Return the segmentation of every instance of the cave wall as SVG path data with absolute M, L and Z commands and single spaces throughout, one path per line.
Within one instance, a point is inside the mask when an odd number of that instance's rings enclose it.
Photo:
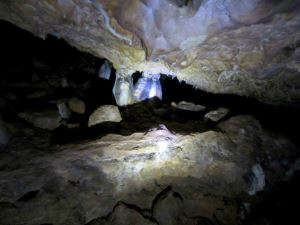
M 227 1 L 217 0 L 196 0 L 186 1 L 164 0 L 119 0 L 115 1 L 105 0 L 46 0 L 42 1 L 32 0 L 26 0 L 20 1 L 9 0 L 0 2 L 0 18 L 11 22 L 43 38 L 48 34 L 62 38 L 79 49 L 110 60 L 122 76 L 132 75 L 136 71 L 144 71 L 151 74 L 163 73 L 173 76 L 205 91 L 216 93 L 229 93 L 256 98 L 265 103 L 276 105 L 299 105 L 300 99 L 300 64 L 299 60 L 300 26 L 299 0 L 280 1 L 276 0 L 231 0 Z

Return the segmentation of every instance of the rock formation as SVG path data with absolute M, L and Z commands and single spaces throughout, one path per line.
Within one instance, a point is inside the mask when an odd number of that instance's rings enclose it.
M 65 40 L 79 49 L 107 59 L 112 62 L 115 68 L 124 76 L 129 76 L 136 71 L 157 74 L 161 73 L 176 77 L 200 89 L 215 93 L 229 93 L 256 98 L 263 102 L 276 105 L 299 104 L 300 100 L 300 66 L 299 61 L 300 25 L 299 0 L 278 1 L 274 0 L 129 0 L 46 0 L 42 1 L 34 0 L 27 0 L 21 1 L 8 0 L 0 2 L 0 18 L 11 22 L 43 38 L 49 33 Z

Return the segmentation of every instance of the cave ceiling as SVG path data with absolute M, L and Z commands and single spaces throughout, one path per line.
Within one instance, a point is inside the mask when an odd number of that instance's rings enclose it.
M 62 38 L 72 45 L 81 50 L 111 61 L 121 76 L 129 76 L 137 71 L 153 74 L 161 73 L 176 77 L 202 90 L 209 92 L 234 94 L 256 98 L 262 102 L 275 105 L 300 105 L 300 0 L 294 0 L 140 0 L 24 0 L 20 1 L 10 0 L 0 0 L 0 18 L 10 22 L 40 37 L 44 38 L 49 34 Z

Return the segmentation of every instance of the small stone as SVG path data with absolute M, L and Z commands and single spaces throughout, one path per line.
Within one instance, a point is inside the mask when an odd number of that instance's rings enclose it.
M 249 176 L 250 188 L 249 186 L 248 194 L 252 196 L 256 194 L 256 192 L 263 190 L 263 189 L 265 185 L 265 175 L 263 170 L 260 164 L 256 164 L 252 166 L 250 175 Z
M 209 120 L 214 122 L 218 122 L 219 121 L 223 118 L 229 113 L 229 109 L 225 108 L 219 108 L 213 111 L 211 111 L 206 114 L 205 114 L 204 118 L 205 120 Z
M 43 110 L 39 111 L 29 111 L 21 113 L 18 114 L 19 117 L 31 123 L 35 126 L 39 128 L 49 130 L 53 130 L 59 127 L 61 123 L 60 124 L 61 118 L 59 112 L 51 110 Z
M 201 105 L 197 105 L 191 102 L 182 101 L 177 104 L 174 102 L 171 103 L 171 106 L 175 108 L 188 111 L 192 111 L 197 112 L 205 110 L 206 107 Z
M 100 78 L 107 80 L 111 79 L 110 78 L 112 68 L 110 67 L 112 67 L 110 63 L 107 61 L 105 61 L 101 66 L 99 69 L 98 76 Z
M 71 111 L 72 111 L 79 114 L 84 114 L 85 112 L 85 103 L 77 98 L 75 97 L 70 99 L 69 98 L 68 105 L 69 107 Z
M 113 105 L 104 105 L 99 107 L 90 115 L 88 123 L 88 127 L 104 122 L 119 122 L 122 120 L 118 107 L 117 107 Z
M 57 102 L 57 105 L 59 113 L 61 117 L 61 118 L 66 119 L 68 119 L 69 118 L 71 113 L 69 109 L 65 103 L 66 102 Z

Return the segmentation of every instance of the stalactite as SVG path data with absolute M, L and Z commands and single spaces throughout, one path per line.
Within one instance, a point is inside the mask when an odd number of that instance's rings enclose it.
M 156 96 L 157 97 L 160 99 L 162 99 L 162 91 L 159 79 L 160 77 L 160 75 L 148 75 L 150 74 L 143 73 L 143 75 L 137 82 L 134 89 L 134 97 L 136 102 L 142 101 L 146 99 L 151 98 Z
M 116 80 L 114 85 L 113 92 L 117 105 L 122 106 L 124 106 L 135 103 L 134 102 L 133 91 L 133 81 L 131 76 L 124 76 L 118 71 L 116 74 Z

